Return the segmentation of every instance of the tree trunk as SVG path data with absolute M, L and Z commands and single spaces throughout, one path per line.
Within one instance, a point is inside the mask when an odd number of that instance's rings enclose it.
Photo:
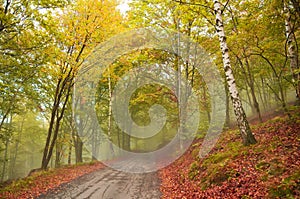
M 72 161 L 72 141 L 70 138 L 70 141 L 68 149 L 68 165 L 71 165 Z
M 264 86 L 265 85 L 261 84 L 262 85 L 258 84 L 257 87 L 258 92 L 261 103 L 263 107 L 263 110 L 266 111 L 267 109 L 266 104 L 267 102 L 265 101 L 266 97 L 265 95 L 264 97 Z M 262 80 L 261 80 L 262 82 L 264 81 Z
M 3 182 L 5 178 L 6 172 L 7 174 L 7 170 L 6 166 L 7 168 L 8 158 L 8 151 L 10 150 L 8 150 L 10 142 L 10 139 L 12 135 L 12 121 L 13 117 L 11 113 L 9 118 L 6 119 L 8 124 L 9 124 L 8 129 L 8 131 L 6 137 L 5 143 L 4 160 L 2 170 L 1 182 Z
M 285 26 L 287 43 L 288 53 L 288 57 L 290 61 L 290 66 L 293 77 L 293 82 L 295 89 L 296 93 L 296 97 L 299 101 L 300 99 L 300 75 L 299 68 L 298 51 L 296 43 L 296 38 L 294 32 L 294 27 L 292 27 L 291 21 L 291 17 L 290 12 L 288 6 L 286 2 L 284 2 L 284 10 L 286 15 L 285 18 Z
M 62 119 L 66 108 L 67 103 L 69 99 L 71 90 L 73 86 L 73 80 L 74 76 L 72 68 L 68 73 L 66 78 L 64 79 L 59 79 L 57 84 L 54 101 L 52 108 L 51 116 L 46 143 L 44 149 L 41 168 L 42 169 L 46 170 L 49 163 L 52 156 L 54 147 L 59 133 L 60 125 Z M 63 103 L 62 107 L 60 108 L 60 103 Z
M 3 159 L 4 158 L 2 170 L 1 181 L 2 182 L 4 181 L 6 177 L 4 176 L 6 176 L 6 172 L 7 168 L 6 167 L 8 159 L 7 156 L 8 158 L 8 150 L 9 142 L 9 138 L 7 138 L 5 142 L 5 148 L 4 155 Z
M 58 143 L 56 143 L 55 148 L 55 168 L 58 168 L 60 164 L 60 159 L 61 153 L 59 148 L 60 148 Z
M 97 132 L 97 125 L 95 125 L 99 122 L 94 118 L 93 117 L 92 122 L 93 124 L 91 125 L 92 127 L 91 131 L 92 135 L 92 141 L 91 139 L 92 145 L 92 159 L 93 161 L 97 161 L 99 158 L 99 150 L 101 142 L 99 141 L 101 141 L 101 137 L 100 136 Z
M 225 84 L 226 98 L 225 97 L 226 105 L 226 116 L 225 123 L 225 127 L 230 127 L 230 112 L 229 97 L 229 92 L 227 87 Z
M 247 78 L 248 81 L 247 82 L 249 86 L 251 91 L 251 95 L 252 97 L 253 103 L 256 113 L 258 116 L 260 122 L 263 122 L 261 114 L 260 108 L 256 95 L 254 87 L 254 78 L 250 70 L 250 65 L 247 57 L 244 59 L 246 59 L 245 61 L 248 74 L 249 74 L 249 78 Z
M 77 132 L 77 130 L 74 128 L 72 132 L 73 141 L 74 145 L 75 153 L 75 159 L 76 163 L 80 163 L 83 162 L 82 155 L 83 146 L 83 142 L 80 135 L 83 130 L 84 129 L 82 120 L 78 120 L 80 121 L 78 124 L 78 130 L 80 132 Z
M 25 117 L 23 115 L 22 121 L 20 127 L 20 129 L 18 133 L 18 137 L 16 141 L 14 154 L 11 160 L 10 169 L 10 177 L 11 179 L 15 178 L 14 174 L 15 172 L 16 162 L 18 155 L 20 141 L 22 138 L 23 129 L 25 121 Z
M 250 96 L 249 89 L 247 85 L 246 85 L 245 90 L 246 91 L 247 99 L 249 99 L 244 101 L 248 104 L 249 104 L 250 108 L 251 108 L 251 112 L 254 114 L 255 113 L 255 109 L 253 104 L 252 99 Z M 246 81 L 245 83 L 246 84 Z
M 74 141 L 75 147 L 74 146 L 75 150 L 75 153 L 76 163 L 82 163 L 83 161 L 82 155 L 83 147 L 83 143 L 81 139 L 80 140 L 80 136 L 79 138 L 77 135 L 75 140 L 77 141 Z
M 268 87 L 267 87 L 263 76 L 260 76 L 262 85 L 262 94 L 264 98 L 263 99 L 265 105 L 263 106 L 265 106 L 265 110 L 269 110 L 270 106 L 269 100 L 270 102 L 270 96 L 271 92 L 270 92 Z
M 236 85 L 235 81 L 231 67 L 230 59 L 226 39 L 223 23 L 222 16 L 221 5 L 218 0 L 214 0 L 214 8 L 216 16 L 216 25 L 217 33 L 219 37 L 220 45 L 222 53 L 224 67 L 225 73 L 230 95 L 232 100 L 234 111 L 237 118 L 237 122 L 239 127 L 241 136 L 243 141 L 243 144 L 246 145 L 254 144 L 257 142 L 253 134 L 252 133 L 243 108 L 242 105 Z
M 127 133 L 129 134 L 125 133 L 125 139 L 124 137 L 125 141 L 125 150 L 130 151 L 131 151 L 131 130 L 132 124 L 129 120 L 127 123 L 128 124 L 128 128 L 126 128 L 130 131 Z M 126 119 L 128 117 L 127 115 Z
M 211 116 L 210 112 L 209 103 L 207 92 L 207 89 L 205 85 L 204 84 L 202 88 L 203 90 L 203 101 L 207 117 L 209 124 L 211 121 Z M 210 105 L 213 106 L 213 104 Z
M 46 169 L 51 159 L 53 151 L 58 135 L 60 127 L 61 120 L 63 119 L 64 114 L 74 83 L 74 79 L 77 73 L 80 66 L 83 62 L 80 59 L 86 47 L 86 44 L 89 38 L 89 33 L 87 33 L 83 42 L 79 50 L 75 60 L 75 65 L 70 65 L 69 62 L 62 62 L 66 64 L 61 65 L 61 75 L 58 79 L 54 96 L 54 101 L 52 106 L 51 115 L 46 142 L 44 149 L 42 161 L 41 169 Z M 72 59 L 74 51 L 74 46 L 70 46 L 68 50 L 68 54 L 67 59 Z
M 113 143 L 112 143 L 113 141 L 111 133 L 112 133 L 112 87 L 111 76 L 109 66 L 108 69 L 108 91 L 109 97 L 108 101 L 109 99 L 108 110 L 108 136 L 110 140 L 110 142 L 109 142 L 112 155 L 114 155 L 115 151 L 114 153 L 113 147 Z

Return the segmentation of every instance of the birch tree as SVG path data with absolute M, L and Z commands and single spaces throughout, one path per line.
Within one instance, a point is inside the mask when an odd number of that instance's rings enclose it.
M 219 38 L 220 46 L 222 53 L 223 63 L 226 79 L 228 85 L 229 91 L 232 101 L 233 106 L 240 132 L 243 142 L 244 146 L 245 145 L 255 144 L 257 142 L 253 134 L 252 133 L 248 122 L 246 116 L 244 109 L 243 109 L 241 100 L 239 96 L 239 92 L 238 92 L 233 74 L 231 67 L 229 52 L 227 45 L 223 22 L 222 15 L 221 5 L 219 1 L 215 0 L 214 3 L 214 9 L 216 17 L 216 30 Z
M 290 61 L 290 66 L 293 77 L 293 82 L 296 92 L 296 96 L 299 101 L 300 99 L 300 75 L 299 66 L 298 55 L 298 51 L 296 43 L 296 38 L 294 32 L 294 28 L 291 21 L 291 16 L 290 11 L 286 2 L 284 2 L 285 22 L 286 40 L 288 57 Z

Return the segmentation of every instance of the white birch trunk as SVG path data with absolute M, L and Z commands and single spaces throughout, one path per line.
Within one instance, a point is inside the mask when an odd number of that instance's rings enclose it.
M 220 1 L 214 0 L 214 9 L 216 16 L 216 27 L 217 33 L 219 37 L 220 45 L 222 53 L 223 63 L 227 82 L 229 91 L 232 101 L 234 110 L 237 120 L 238 125 L 243 142 L 244 145 L 256 144 L 256 140 L 254 137 L 252 133 L 243 108 L 242 105 L 236 85 L 235 80 L 231 67 L 230 59 L 226 39 L 223 23 L 221 7 Z
M 108 87 L 109 101 L 108 110 L 109 108 L 108 113 L 108 136 L 111 137 L 111 121 L 112 105 L 112 94 L 111 81 L 110 72 L 109 70 L 108 83 Z
M 290 67 L 292 72 L 293 78 L 293 83 L 295 87 L 297 100 L 298 99 L 300 99 L 300 74 L 298 70 L 299 70 L 299 65 L 297 49 L 295 44 L 296 44 L 295 38 L 291 23 L 290 18 L 291 20 L 290 12 L 287 6 L 286 2 L 284 2 L 284 11 L 286 16 L 285 17 L 285 27 L 287 43 L 288 53 L 288 57 L 290 61 Z
M 111 141 L 112 139 L 111 135 L 112 127 L 112 87 L 110 70 L 108 67 L 108 85 L 109 103 L 108 110 L 109 108 L 108 113 L 108 136 Z M 114 151 L 112 143 L 110 141 L 110 145 L 111 153 L 114 154 Z

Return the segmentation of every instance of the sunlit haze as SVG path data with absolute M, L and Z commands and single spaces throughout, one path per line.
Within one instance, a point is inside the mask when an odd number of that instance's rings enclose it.
M 130 8 L 128 4 L 130 2 L 128 0 L 125 0 L 121 1 L 119 5 L 117 7 L 120 11 L 122 14 L 126 14 L 126 13 Z

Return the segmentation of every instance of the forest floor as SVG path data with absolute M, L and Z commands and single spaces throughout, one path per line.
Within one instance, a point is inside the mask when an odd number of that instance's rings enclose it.
M 156 173 L 144 174 L 127 174 L 107 168 L 102 163 L 94 163 L 75 166 L 68 166 L 41 172 L 37 172 L 25 178 L 0 186 L 0 198 L 76 198 L 80 197 L 99 198 L 99 194 L 103 194 L 100 198 L 150 198 L 183 199 L 218 198 L 300 198 L 300 109 L 292 111 L 293 118 L 289 119 L 286 115 L 275 113 L 267 114 L 265 123 L 259 123 L 253 118 L 251 127 L 258 141 L 255 145 L 244 147 L 241 142 L 238 130 L 228 130 L 223 133 L 217 144 L 207 157 L 199 160 L 198 154 L 202 139 L 197 139 L 185 154 L 172 164 Z
M 169 199 L 173 199 L 228 198 L 232 199 L 237 198 L 300 198 L 300 111 L 298 107 L 297 109 L 292 111 L 293 118 L 289 119 L 285 114 L 271 113 L 267 114 L 266 122 L 262 123 L 258 123 L 254 118 L 251 127 L 258 143 L 250 146 L 242 146 L 240 136 L 238 130 L 229 130 L 223 133 L 217 144 L 205 159 L 199 159 L 198 154 L 202 139 L 198 139 L 194 143 L 184 155 L 174 163 L 160 171 L 162 198 Z
M 56 191 L 50 190 L 46 193 L 39 196 L 37 199 L 63 199 L 70 198 L 79 199 L 83 198 L 94 199 L 157 199 L 161 197 L 160 186 L 160 182 L 157 173 L 128 173 L 115 170 L 107 167 L 102 169 L 101 169 L 85 175 L 78 178 L 69 183 L 59 187 Z
M 85 165 L 60 168 L 44 172 L 38 172 L 26 178 L 14 182 L 3 189 L 0 193 L 0 198 L 34 198 L 38 199 L 75 198 L 104 199 L 157 199 L 161 197 L 160 186 L 160 181 L 157 173 L 143 173 L 139 174 L 122 172 L 106 167 L 99 163 L 94 163 Z
M 47 171 L 43 171 L 35 172 L 27 177 L 9 182 L 3 183 L 5 184 L 0 185 L 0 198 L 12 198 L 16 199 L 29 198 L 35 198 L 39 196 L 48 192 L 48 191 L 57 192 L 61 186 L 70 182 L 84 175 L 100 169 L 104 168 L 103 164 L 96 162 L 85 164 L 80 165 L 66 166 L 60 168 L 54 169 L 50 169 Z

